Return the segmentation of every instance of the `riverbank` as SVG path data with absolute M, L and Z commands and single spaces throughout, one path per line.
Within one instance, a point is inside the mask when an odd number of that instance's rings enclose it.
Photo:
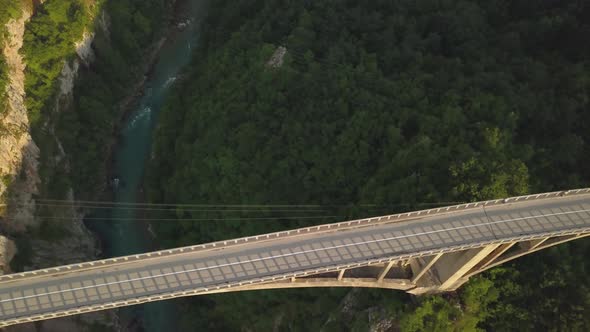
M 167 19 L 167 23 L 163 31 L 153 44 L 146 50 L 148 55 L 138 71 L 137 82 L 130 90 L 127 97 L 120 101 L 117 106 L 119 117 L 115 123 L 112 138 L 112 142 L 109 146 L 105 168 L 107 169 L 107 184 L 114 175 L 113 171 L 114 167 L 113 152 L 121 143 L 121 138 L 120 134 L 123 127 L 136 107 L 141 97 L 144 95 L 146 84 L 153 73 L 154 69 L 157 64 L 160 54 L 165 45 L 177 35 L 179 31 L 178 24 L 186 19 L 186 13 L 183 9 L 190 4 L 191 0 L 176 0 L 172 3 L 173 8 Z M 107 201 L 112 201 L 113 197 L 111 190 L 106 187 L 100 199 Z

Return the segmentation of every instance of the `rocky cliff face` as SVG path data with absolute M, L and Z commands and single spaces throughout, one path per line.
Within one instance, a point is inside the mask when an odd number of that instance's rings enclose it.
M 25 65 L 19 51 L 22 46 L 26 22 L 30 17 L 32 13 L 25 8 L 20 19 L 11 19 L 6 26 L 7 34 L 3 52 L 8 66 L 10 82 L 7 86 L 7 107 L 0 118 L 0 176 L 4 181 L 0 181 L 0 197 L 4 197 L 8 207 L 2 225 L 5 230 L 12 233 L 24 232 L 27 227 L 36 225 L 33 216 L 35 208 L 35 203 L 32 196 L 38 193 L 38 185 L 40 181 L 38 170 L 39 149 L 31 137 L 27 112 L 24 100 L 25 94 L 24 84 L 25 76 Z
M 16 252 L 16 246 L 12 241 L 5 237 L 0 235 L 0 273 L 11 273 L 9 264 Z
M 48 207 L 53 218 L 52 222 L 66 235 L 52 238 L 40 238 L 31 240 L 31 244 L 34 255 L 31 259 L 30 269 L 34 269 L 78 262 L 96 258 L 98 254 L 98 250 L 95 239 L 83 224 L 83 215 L 76 207 L 74 189 L 70 187 L 59 208 Z M 69 171 L 69 165 L 66 161 L 66 154 L 59 139 L 55 133 L 55 120 L 60 112 L 66 112 L 70 110 L 73 100 L 73 92 L 78 72 L 81 64 L 88 64 L 95 58 L 91 46 L 94 34 L 85 33 L 82 41 L 76 43 L 79 58 L 65 62 L 58 82 L 59 90 L 57 94 L 52 114 L 46 120 L 44 124 L 49 139 L 53 140 L 56 147 L 54 155 L 43 162 L 44 166 L 52 169 L 59 168 L 64 168 L 64 175 Z
M 0 230 L 9 234 L 21 234 L 29 230 L 39 228 L 41 221 L 35 217 L 36 203 L 33 196 L 39 194 L 39 185 L 42 180 L 39 175 L 39 162 L 40 150 L 31 137 L 25 101 L 25 90 L 24 86 L 26 65 L 19 51 L 22 46 L 26 23 L 32 15 L 29 9 L 23 7 L 23 15 L 18 19 L 11 19 L 6 26 L 7 32 L 6 42 L 2 49 L 8 65 L 10 82 L 7 86 L 7 109 L 0 113 L 0 202 L 6 205 L 0 207 Z M 94 258 L 96 254 L 95 240 L 83 225 L 80 212 L 76 210 L 74 193 L 71 187 L 64 199 L 71 204 L 69 208 L 59 208 L 59 211 L 52 211 L 60 221 L 59 226 L 67 236 L 49 239 L 33 238 L 31 242 L 33 253 L 29 269 L 40 268 L 58 264 L 64 264 Z M 58 84 L 59 88 L 52 115 L 48 116 L 43 126 L 48 135 L 46 139 L 53 140 L 56 147 L 54 155 L 43 161 L 45 167 L 53 168 L 64 167 L 67 174 L 68 163 L 60 163 L 66 155 L 54 131 L 55 121 L 59 112 L 66 111 L 72 106 L 74 84 L 80 64 L 89 65 L 95 58 L 91 47 L 95 33 L 85 32 L 83 37 L 76 45 L 76 52 L 80 57 L 71 61 L 65 62 Z M 106 15 L 102 15 L 100 20 L 105 20 Z M 108 28 L 105 23 L 98 26 Z
M 25 101 L 25 90 L 24 86 L 26 65 L 19 51 L 22 46 L 26 23 L 32 15 L 31 11 L 25 8 L 22 17 L 8 21 L 6 41 L 2 49 L 8 64 L 10 81 L 7 87 L 7 106 L 5 111 L 0 113 L 0 231 L 7 234 L 18 235 L 40 228 L 41 222 L 35 215 L 37 208 L 44 203 L 36 203 L 34 195 L 42 195 L 39 188 L 42 180 L 39 175 L 40 163 L 40 150 L 31 137 Z M 29 239 L 32 252 L 30 263 L 25 269 L 34 269 L 94 259 L 97 255 L 96 241 L 88 230 L 83 225 L 81 212 L 76 208 L 74 191 L 71 187 L 64 198 L 66 206 L 50 212 L 62 221 L 59 225 L 63 236 L 51 238 L 29 234 L 24 235 Z M 95 57 L 91 46 L 95 34 L 87 31 L 81 40 L 75 44 L 78 58 L 65 63 L 58 83 L 59 89 L 52 114 L 46 120 L 43 125 L 48 140 L 53 140 L 56 147 L 54 155 L 42 160 L 44 167 L 64 167 L 67 174 L 68 164 L 63 162 L 66 156 L 59 140 L 54 133 L 56 115 L 67 110 L 72 106 L 74 85 L 80 65 L 90 65 Z M 9 329 L 16 331 L 82 331 L 90 329 L 93 323 L 108 329 L 115 329 L 116 317 L 113 312 L 107 311 L 47 321 L 37 324 L 25 324 Z M 0 273 L 9 272 L 9 263 L 16 251 L 16 245 L 9 239 L 0 235 Z M 105 23 L 97 26 L 106 28 L 109 26 Z M 106 22 L 105 14 L 100 18 Z

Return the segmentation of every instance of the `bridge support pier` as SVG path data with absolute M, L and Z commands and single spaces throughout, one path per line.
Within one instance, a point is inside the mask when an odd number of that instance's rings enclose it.
M 413 272 L 413 276 L 410 281 L 415 284 L 419 281 L 422 276 L 431 269 L 431 267 L 444 255 L 440 252 L 439 254 L 432 256 L 424 258 L 415 259 L 410 261 L 411 268 Z
M 427 264 L 421 269 L 414 270 L 417 272 L 412 279 L 418 286 L 408 292 L 417 295 L 429 293 L 455 290 L 468 280 L 467 274 L 472 268 L 483 260 L 501 245 L 499 244 L 491 244 L 483 247 L 433 256 Z M 430 269 L 432 276 L 430 282 L 421 282 L 420 279 Z
M 524 241 L 499 244 L 492 244 L 479 248 L 470 249 L 462 251 L 436 255 L 411 261 L 413 276 L 409 281 L 417 286 L 407 292 L 416 295 L 449 291 L 453 291 L 469 280 L 473 276 L 489 269 L 525 255 L 580 238 L 590 236 L 590 233 L 551 237 L 547 237 Z M 426 273 L 430 275 L 427 281 L 423 279 Z
M 473 268 L 471 269 L 474 270 L 479 270 L 484 268 L 495 261 L 496 259 L 502 255 L 516 244 L 516 242 L 512 242 L 510 243 L 506 243 L 499 246 L 489 255 Z
M 497 257 L 484 266 L 472 269 L 468 274 L 467 277 L 469 277 L 489 269 L 525 255 L 551 247 L 560 244 L 585 237 L 590 236 L 589 232 L 584 234 L 577 234 L 553 237 L 550 237 L 521 242 L 519 244 L 519 249 L 513 251 Z
M 468 250 L 447 255 L 441 258 L 435 266 L 441 284 L 438 290 L 443 291 L 454 290 L 467 281 L 467 278 L 463 278 L 467 272 L 499 246 L 500 245 L 494 244 L 485 247 Z
M 388 263 L 379 274 L 377 278 L 377 280 L 378 282 L 382 282 L 387 274 L 395 263 L 396 263 L 396 261 L 392 261 Z

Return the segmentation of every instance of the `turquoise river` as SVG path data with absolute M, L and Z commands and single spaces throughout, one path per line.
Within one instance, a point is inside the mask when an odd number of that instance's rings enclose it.
M 136 108 L 129 116 L 120 133 L 120 142 L 114 152 L 113 174 L 120 180 L 114 192 L 114 201 L 121 203 L 136 203 L 140 197 L 140 190 L 145 167 L 149 160 L 152 138 L 158 115 L 172 86 L 190 60 L 192 51 L 198 39 L 198 26 L 204 7 L 201 0 L 189 0 L 181 11 L 184 18 L 178 25 L 178 31 L 173 33 L 161 49 L 156 63 L 146 83 L 143 94 L 136 104 Z M 107 212 L 110 216 L 109 222 L 87 224 L 101 240 L 103 249 L 103 257 L 112 257 L 143 252 L 155 249 L 146 224 L 138 220 L 135 209 L 117 208 Z M 124 308 L 120 310 L 121 323 L 124 329 L 129 327 L 134 329 L 139 328 L 145 331 L 175 331 L 176 309 L 172 300 Z

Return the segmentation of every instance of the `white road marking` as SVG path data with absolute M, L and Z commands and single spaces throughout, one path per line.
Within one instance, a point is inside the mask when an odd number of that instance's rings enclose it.
M 455 227 L 445 229 L 400 236 L 391 237 L 377 240 L 359 242 L 334 246 L 322 248 L 307 250 L 291 253 L 272 256 L 236 262 L 179 271 L 160 274 L 152 276 L 141 277 L 111 282 L 81 287 L 74 288 L 44 293 L 0 300 L 0 303 L 10 302 L 43 296 L 47 296 L 67 292 L 73 292 L 86 289 L 95 288 L 124 283 L 129 283 L 142 280 L 159 278 L 184 273 L 188 273 L 205 270 L 255 262 L 309 253 L 311 252 L 322 251 L 366 244 L 393 240 L 442 232 L 483 226 L 521 220 L 570 214 L 582 212 L 590 212 L 590 209 L 579 210 L 557 213 L 516 218 L 485 223 Z

